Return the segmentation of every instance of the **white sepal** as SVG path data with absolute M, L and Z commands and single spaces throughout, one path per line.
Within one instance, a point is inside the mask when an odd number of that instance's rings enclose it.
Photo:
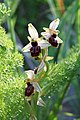
M 23 52 L 27 52 L 30 51 L 31 45 L 31 43 L 27 44 L 22 50 Z
M 53 30 L 53 31 L 56 30 L 57 26 L 58 27 L 60 21 L 58 17 L 57 19 L 51 22 L 49 28 Z
M 24 72 L 28 75 L 28 79 L 33 80 L 34 78 L 34 71 L 30 70 Z
M 23 52 L 27 52 L 30 51 L 31 45 L 31 43 L 27 44 L 22 50 Z
M 38 33 L 35 27 L 30 23 L 28 25 L 28 30 L 30 35 L 33 40 L 34 38 L 34 40 L 38 38 Z

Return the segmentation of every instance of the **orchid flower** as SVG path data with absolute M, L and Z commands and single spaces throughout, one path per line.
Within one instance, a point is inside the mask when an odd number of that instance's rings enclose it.
M 58 26 L 60 21 L 58 17 L 57 19 L 51 22 L 49 26 L 49 28 L 44 28 L 46 27 L 42 28 L 46 31 L 44 32 L 42 32 L 41 35 L 46 39 L 47 39 L 50 44 L 55 47 L 58 47 L 59 43 L 60 43 L 64 42 L 58 37 L 59 31 L 60 30 L 56 30 Z
M 28 25 L 28 29 L 30 36 L 28 36 L 28 40 L 31 42 L 25 46 L 22 51 L 25 52 L 29 52 L 30 51 L 32 57 L 38 57 L 40 55 L 41 51 L 41 49 L 44 49 L 50 46 L 49 42 L 41 38 L 40 39 L 37 31 L 35 27 L 30 23 Z
M 25 96 L 29 97 L 30 96 L 34 94 L 36 92 L 34 91 L 40 92 L 41 90 L 40 86 L 39 85 L 36 81 L 34 77 L 34 71 L 30 70 L 24 72 L 26 73 L 28 77 L 27 82 L 27 86 L 25 90 Z
M 28 76 L 27 87 L 25 89 L 25 96 L 28 98 L 26 99 L 30 101 L 31 99 L 31 97 L 36 91 L 40 93 L 41 91 L 41 89 L 38 83 L 38 81 L 37 83 L 34 76 L 34 74 L 35 76 L 34 71 L 31 70 L 25 71 Z M 37 101 L 37 105 L 41 106 L 45 106 L 45 104 L 43 100 L 42 100 L 40 96 L 39 96 Z

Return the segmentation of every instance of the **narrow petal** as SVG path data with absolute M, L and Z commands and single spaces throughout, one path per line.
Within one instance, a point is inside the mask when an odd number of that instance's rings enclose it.
M 36 82 L 32 82 L 33 85 L 35 90 L 38 92 L 42 91 L 41 90 L 41 89 L 38 83 Z
M 30 35 L 32 39 L 37 39 L 38 37 L 38 33 L 35 27 L 30 23 L 28 25 L 28 30 Z
M 43 31 L 44 29 L 47 33 L 48 32 L 51 30 L 49 28 L 43 27 Z
M 28 75 L 28 79 L 33 80 L 34 78 L 34 71 L 30 70 L 24 72 Z
M 40 97 L 37 102 L 37 105 L 44 107 L 45 107 L 45 103 L 42 99 L 41 97 Z
M 23 52 L 27 52 L 30 51 L 31 45 L 31 43 L 27 44 L 22 50 Z
M 48 32 L 41 32 L 41 35 L 46 39 L 50 39 L 48 38 L 52 35 Z
M 30 42 L 32 41 L 32 38 L 29 36 L 27 37 Z
M 61 32 L 58 30 L 54 30 L 53 33 L 57 35 Z
M 51 46 L 49 42 L 46 40 L 42 40 L 38 42 L 38 44 L 41 48 L 42 49 L 46 48 L 50 46 Z
M 53 30 L 53 31 L 56 30 L 57 26 L 58 27 L 60 21 L 58 17 L 57 19 L 51 22 L 49 28 Z
M 54 39 L 58 41 L 58 43 L 63 43 L 63 42 L 58 36 Z

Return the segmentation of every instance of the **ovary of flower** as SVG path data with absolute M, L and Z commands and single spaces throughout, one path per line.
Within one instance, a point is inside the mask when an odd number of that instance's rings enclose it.
M 37 31 L 35 27 L 30 23 L 28 25 L 28 29 L 30 36 L 28 36 L 28 40 L 31 42 L 25 46 L 22 50 L 24 52 L 29 52 L 30 51 L 32 57 L 36 57 L 39 56 L 40 52 L 41 54 L 41 49 L 44 49 L 50 46 L 49 42 L 41 38 L 40 39 Z
M 46 39 L 47 39 L 50 44 L 55 47 L 58 47 L 58 44 L 63 42 L 58 36 L 59 32 L 60 31 L 56 30 L 59 24 L 60 21 L 57 17 L 57 19 L 51 22 L 49 26 L 49 28 L 44 28 L 46 27 L 42 28 L 46 31 L 44 32 L 42 32 L 41 35 Z

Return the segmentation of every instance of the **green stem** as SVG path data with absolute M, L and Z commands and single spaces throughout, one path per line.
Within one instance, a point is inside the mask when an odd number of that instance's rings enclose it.
M 8 17 L 7 21 L 8 23 L 9 31 L 11 35 L 11 39 L 13 42 L 14 46 L 14 50 L 16 50 L 16 42 L 15 35 L 13 22 L 11 18 L 12 17 Z

